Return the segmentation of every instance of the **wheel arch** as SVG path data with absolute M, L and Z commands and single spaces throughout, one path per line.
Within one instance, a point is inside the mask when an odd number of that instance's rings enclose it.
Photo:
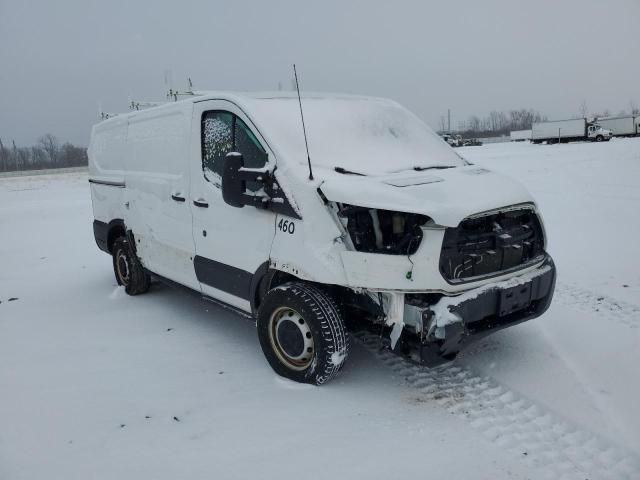
M 106 244 L 108 253 L 113 254 L 113 246 L 116 239 L 122 236 L 126 237 L 126 228 L 123 219 L 114 219 L 108 223 Z
M 251 305 L 251 312 L 255 315 L 264 297 L 269 290 L 277 286 L 290 281 L 303 281 L 302 279 L 291 274 L 271 267 L 268 261 L 260 265 L 253 276 L 250 287 L 250 296 L 249 300 Z

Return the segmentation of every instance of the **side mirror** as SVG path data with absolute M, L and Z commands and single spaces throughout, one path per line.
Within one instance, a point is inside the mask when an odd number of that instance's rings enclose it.
M 232 207 L 243 207 L 246 203 L 244 199 L 246 188 L 246 182 L 240 172 L 244 166 L 244 162 L 242 154 L 235 152 L 230 152 L 225 156 L 222 174 L 222 180 L 221 184 L 223 200 Z

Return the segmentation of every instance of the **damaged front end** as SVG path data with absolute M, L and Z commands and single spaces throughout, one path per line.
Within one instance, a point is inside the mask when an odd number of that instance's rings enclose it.
M 525 274 L 504 281 L 486 284 L 482 287 L 454 297 L 444 296 L 433 305 L 419 295 L 412 295 L 405 298 L 405 322 L 412 318 L 420 320 L 413 332 L 420 331 L 415 335 L 405 335 L 402 342 L 395 345 L 395 350 L 406 353 L 422 363 L 429 365 L 436 365 L 452 359 L 467 345 L 494 332 L 540 316 L 547 310 L 552 300 L 556 278 L 556 270 L 552 258 L 548 256 L 539 267 Z
M 368 329 L 381 334 L 382 342 L 395 352 L 427 365 L 432 366 L 451 360 L 468 344 L 493 332 L 541 316 L 551 304 L 557 273 L 552 258 L 545 252 L 545 237 L 542 224 L 532 204 L 522 204 L 465 218 L 457 227 L 434 229 L 432 219 L 423 215 L 409 214 L 341 205 L 338 215 L 344 220 L 355 252 L 402 256 L 408 265 L 405 285 L 414 285 L 425 278 L 425 270 L 433 269 L 431 287 L 428 279 L 420 282 L 420 290 L 362 288 L 348 300 L 349 305 L 369 311 Z M 431 240 L 438 234 L 440 244 L 420 247 L 421 243 Z M 388 268 L 388 275 L 396 275 L 401 269 Z
M 547 310 L 552 300 L 556 278 L 556 270 L 552 258 L 548 255 L 540 266 L 521 275 L 495 283 L 489 283 L 456 296 L 430 293 L 420 294 L 410 293 L 369 293 L 372 299 L 379 299 L 380 322 L 378 327 L 373 326 L 374 331 L 381 334 L 383 344 L 395 352 L 427 366 L 435 366 L 451 360 L 469 344 L 497 331 L 540 316 Z

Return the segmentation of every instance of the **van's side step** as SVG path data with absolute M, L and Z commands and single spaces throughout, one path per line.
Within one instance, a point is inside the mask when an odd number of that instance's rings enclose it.
M 167 285 L 187 292 L 192 295 L 197 296 L 204 300 L 208 301 L 248 319 L 254 319 L 253 315 L 225 302 L 216 299 L 207 295 L 203 295 L 199 292 L 151 271 L 147 269 L 144 270 L 154 279 Z
M 202 295 L 203 299 L 235 313 L 248 319 L 254 319 L 253 315 L 238 308 L 222 301 L 216 299 L 207 295 Z

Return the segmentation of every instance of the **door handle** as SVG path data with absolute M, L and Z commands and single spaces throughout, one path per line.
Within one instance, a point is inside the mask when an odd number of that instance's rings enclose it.
M 185 202 L 185 197 L 182 197 L 181 194 L 177 193 L 178 194 L 172 194 L 171 197 L 174 201 L 179 202 Z
M 206 201 L 199 199 L 193 201 L 193 204 L 198 207 L 203 208 L 208 208 L 209 204 Z

